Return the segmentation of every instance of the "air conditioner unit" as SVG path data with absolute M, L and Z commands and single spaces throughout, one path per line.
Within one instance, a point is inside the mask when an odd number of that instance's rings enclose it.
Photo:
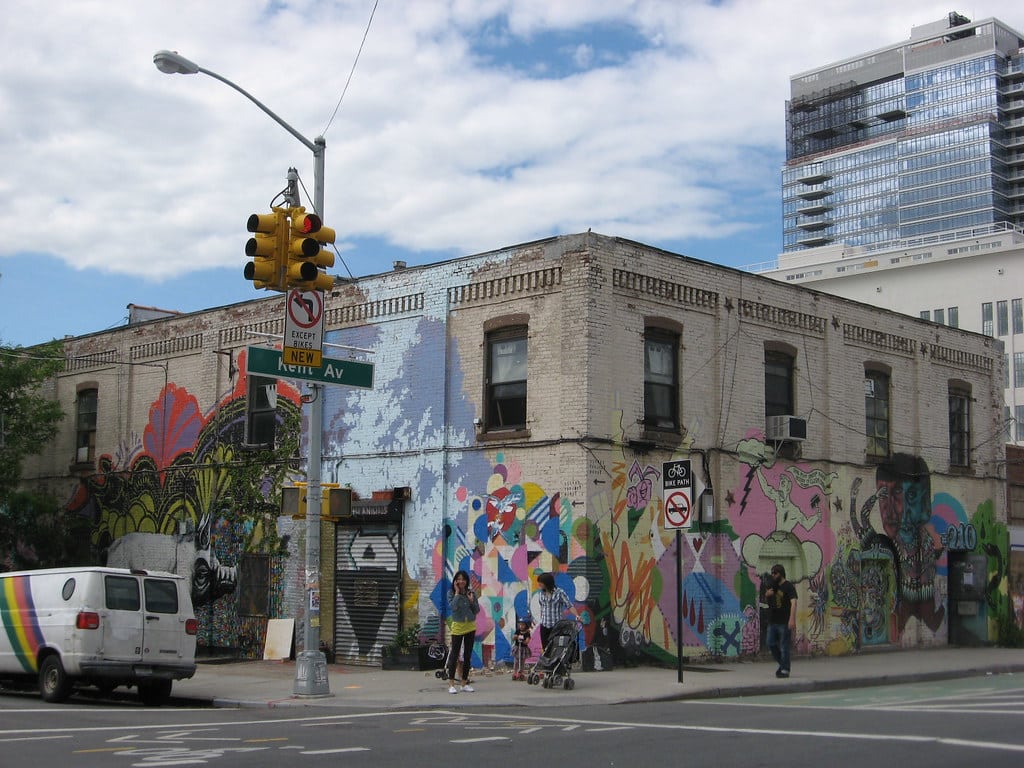
M 766 439 L 770 441 L 803 441 L 807 438 L 806 420 L 789 415 L 767 416 L 766 425 Z

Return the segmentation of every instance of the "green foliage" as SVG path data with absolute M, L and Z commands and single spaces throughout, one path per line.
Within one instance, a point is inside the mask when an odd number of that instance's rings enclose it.
M 65 514 L 52 497 L 14 491 L 0 507 L 0 551 L 4 556 L 3 569 L 18 570 L 95 564 L 89 541 L 90 521 L 84 517 Z
M 27 349 L 0 345 L 0 503 L 4 502 L 19 484 L 24 457 L 36 454 L 56 435 L 58 424 L 64 415 L 59 403 L 41 393 L 43 384 L 61 370 L 64 364 L 62 342 L 55 341 Z
M 382 649 L 385 654 L 391 656 L 398 654 L 407 654 L 413 652 L 421 643 L 420 637 L 422 633 L 422 629 L 421 624 L 417 623 L 405 628 L 397 631 L 390 642 Z

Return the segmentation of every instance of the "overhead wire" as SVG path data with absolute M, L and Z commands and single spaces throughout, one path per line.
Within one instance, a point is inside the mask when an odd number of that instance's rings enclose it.
M 353 62 L 350 72 L 331 116 L 321 134 L 322 137 L 326 134 L 339 110 L 353 76 L 367 38 L 379 1 L 375 0 L 360 44 Z
M 342 102 L 346 94 L 353 77 L 368 36 L 379 2 L 379 0 L 375 0 L 368 19 L 362 38 L 345 83 L 332 113 L 320 135 L 325 136 L 339 111 Z M 331 245 L 340 263 L 344 268 L 350 282 L 356 279 L 336 244 L 332 243 Z M 313 199 L 299 174 L 298 180 L 308 199 Z M 287 189 L 275 196 L 275 200 L 287 193 Z M 323 211 L 317 212 L 322 215 Z

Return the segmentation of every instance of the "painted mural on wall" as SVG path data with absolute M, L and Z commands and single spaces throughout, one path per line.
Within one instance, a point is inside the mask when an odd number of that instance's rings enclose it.
M 545 489 L 523 477 L 519 463 L 500 452 L 484 489 L 459 486 L 454 493 L 460 505 L 455 517 L 444 521 L 444 532 L 434 551 L 435 573 L 444 574 L 430 596 L 440 618 L 447 616 L 447 596 L 456 569 L 468 570 L 483 607 L 477 618 L 477 640 L 473 655 L 476 665 L 511 660 L 511 637 L 518 617 L 540 615 L 535 603 L 536 577 L 541 573 L 554 572 L 557 583 L 589 619 L 593 616 L 585 608 L 592 590 L 601 583 L 587 567 L 593 552 L 591 527 L 587 519 L 574 516 L 571 502 L 556 493 L 550 495 Z M 531 638 L 534 654 L 539 653 L 539 632 Z
M 762 647 L 761 578 L 773 562 L 784 561 L 800 592 L 797 652 L 840 654 L 868 645 L 945 643 L 948 633 L 946 585 L 950 536 L 973 544 L 966 551 L 983 552 L 998 571 L 993 553 L 1001 546 L 998 526 L 983 524 L 985 505 L 970 511 L 957 498 L 958 478 L 934 478 L 918 459 L 897 457 L 879 467 L 839 467 L 780 457 L 758 428 L 751 428 L 740 445 L 715 456 L 729 482 L 715 490 L 717 517 L 679 537 L 684 582 L 676 588 L 677 537 L 663 528 L 662 460 L 687 457 L 700 467 L 707 456 L 693 447 L 694 424 L 671 456 L 631 452 L 621 425 L 629 422 L 618 409 L 610 414 L 612 450 L 589 456 L 599 473 L 593 486 L 534 467 L 532 449 L 443 454 L 408 449 L 472 441 L 474 398 L 457 393 L 439 410 L 435 392 L 465 393 L 458 339 L 451 343 L 438 317 L 422 317 L 407 331 L 366 326 L 332 334 L 331 341 L 376 350 L 376 383 L 371 393 L 329 387 L 326 411 L 330 416 L 325 454 L 344 457 L 396 456 L 383 466 L 369 459 L 338 459 L 330 479 L 368 489 L 409 484 L 418 509 L 445 512 L 409 515 L 403 522 L 403 618 L 421 622 L 431 635 L 444 618 L 451 575 L 461 567 L 472 573 L 486 607 L 478 622 L 477 662 L 510 659 L 510 639 L 516 616 L 530 610 L 538 572 L 550 571 L 587 617 L 583 640 L 587 647 L 610 648 L 617 654 L 673 662 L 681 644 L 688 656 L 739 656 L 759 653 Z M 1007 602 L 993 596 L 987 621 Z M 989 593 L 1005 591 L 1004 578 Z
M 721 495 L 722 513 L 714 523 L 699 523 L 680 539 L 683 581 L 676 591 L 676 536 L 663 528 L 661 465 L 621 451 L 609 465 L 610 489 L 589 499 L 589 517 L 579 516 L 558 492 L 531 481 L 510 453 L 498 453 L 485 487 L 458 486 L 459 512 L 447 521 L 434 553 L 435 573 L 442 574 L 430 598 L 442 616 L 452 573 L 461 567 L 472 573 L 485 607 L 478 622 L 477 662 L 510 660 L 510 638 L 516 617 L 530 612 L 537 574 L 550 570 L 586 616 L 584 644 L 600 643 L 621 655 L 641 655 L 667 662 L 675 659 L 680 639 L 687 655 L 740 656 L 759 653 L 763 644 L 758 594 L 762 576 L 774 562 L 784 562 L 800 594 L 796 651 L 803 654 L 843 654 L 870 644 L 923 645 L 948 643 L 947 588 L 950 549 L 985 554 L 987 625 L 977 631 L 986 640 L 1000 615 L 1013 620 L 1007 585 L 1005 526 L 996 523 L 990 500 L 970 514 L 950 492 L 935 491 L 928 466 L 917 457 L 899 454 L 872 470 L 825 471 L 806 462 L 781 459 L 760 432 L 752 431 L 735 453 L 736 483 Z M 680 454 L 701 462 L 701 453 L 682 450 Z M 680 609 L 684 635 L 675 637 Z
M 201 618 L 201 645 L 237 646 L 239 629 L 235 591 L 237 562 L 241 552 L 274 552 L 277 546 L 276 520 L 280 510 L 272 501 L 277 487 L 292 470 L 288 465 L 267 466 L 265 454 L 257 463 L 243 447 L 245 436 L 247 378 L 242 372 L 231 391 L 204 415 L 194 395 L 171 382 L 150 406 L 149 419 L 140 437 L 122 444 L 114 455 L 100 455 L 96 472 L 85 479 L 68 508 L 93 519 L 92 544 L 104 557 L 115 542 L 131 534 L 160 534 L 168 537 L 174 550 L 178 538 L 186 538 L 195 554 L 191 569 L 193 601 Z M 279 380 L 276 394 L 279 441 L 297 443 L 300 420 L 299 391 Z M 122 546 L 117 557 L 134 557 Z M 145 549 L 144 539 L 135 537 L 135 544 Z

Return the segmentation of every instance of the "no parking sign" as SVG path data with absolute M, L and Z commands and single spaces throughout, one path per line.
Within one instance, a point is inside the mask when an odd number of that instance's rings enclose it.
M 691 464 L 689 460 L 679 460 L 664 463 L 662 476 L 665 513 L 664 525 L 665 529 L 689 529 L 692 521 L 692 485 Z

